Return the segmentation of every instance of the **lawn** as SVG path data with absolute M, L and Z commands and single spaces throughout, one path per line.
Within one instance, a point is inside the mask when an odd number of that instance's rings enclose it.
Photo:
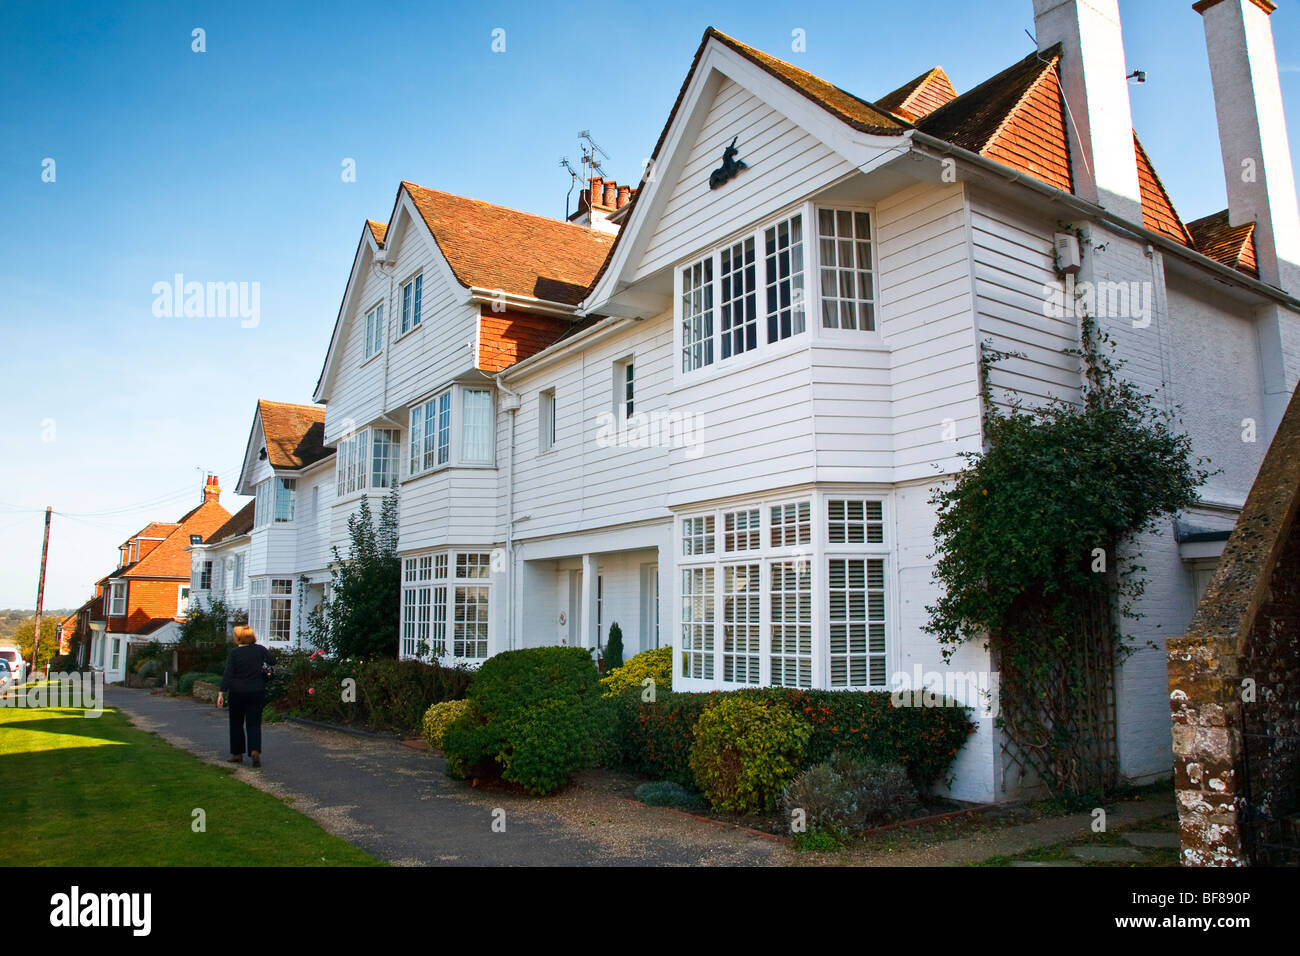
M 333 836 L 280 799 L 235 780 L 233 770 L 213 766 L 131 725 L 120 712 L 107 708 L 99 718 L 84 718 L 80 711 L 65 709 L 0 708 L 0 834 L 0 866 L 229 866 L 380 865 L 372 856 Z M 194 832 L 195 809 L 204 810 L 206 831 Z

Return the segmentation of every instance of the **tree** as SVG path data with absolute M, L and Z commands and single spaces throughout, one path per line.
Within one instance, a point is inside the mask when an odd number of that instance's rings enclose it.
M 50 617 L 43 617 L 41 627 L 41 636 L 37 660 L 33 662 L 32 673 L 43 673 L 47 664 L 57 655 L 58 645 L 58 626 L 61 620 Z M 25 658 L 30 659 L 33 643 L 35 617 L 31 616 L 19 623 L 14 630 L 12 636 L 13 643 L 21 649 Z
M 612 622 L 609 629 L 607 642 L 604 653 L 604 662 L 606 673 L 624 665 L 624 653 L 622 632 L 618 622 Z
M 399 645 L 401 586 L 401 561 L 397 553 L 398 521 L 398 498 L 395 490 L 383 498 L 377 523 L 371 510 L 367 497 L 363 496 L 356 512 L 348 519 L 349 551 L 345 559 L 335 547 L 330 598 L 319 605 L 309 615 L 307 630 L 312 643 L 332 656 L 368 659 L 397 656 Z

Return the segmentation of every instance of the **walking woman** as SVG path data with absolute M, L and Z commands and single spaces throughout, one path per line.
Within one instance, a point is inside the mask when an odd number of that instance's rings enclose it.
M 225 695 L 229 693 L 230 739 L 230 763 L 241 763 L 246 746 L 254 767 L 261 767 L 261 721 L 265 700 L 265 687 L 274 661 L 269 651 L 257 643 L 253 629 L 247 626 L 236 626 L 233 632 L 236 645 L 229 653 L 217 700 L 218 708 L 226 705 Z

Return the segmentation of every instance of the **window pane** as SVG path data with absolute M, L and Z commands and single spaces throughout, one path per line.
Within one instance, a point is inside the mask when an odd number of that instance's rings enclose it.
M 463 391 L 463 423 L 462 456 L 465 461 L 471 462 L 489 463 L 493 460 L 492 443 L 491 393 L 486 390 L 473 389 Z
M 836 211 L 821 209 L 818 214 L 820 263 L 823 327 L 870 330 L 875 329 L 873 304 L 874 292 L 871 270 L 870 233 L 869 215 L 864 212 Z
M 766 290 L 768 342 L 775 342 L 804 331 L 802 217 L 797 215 L 764 231 L 764 243 L 766 274 Z
M 685 373 L 713 363 L 713 262 L 711 257 L 684 269 L 682 275 L 681 321 L 682 325 L 682 368 Z

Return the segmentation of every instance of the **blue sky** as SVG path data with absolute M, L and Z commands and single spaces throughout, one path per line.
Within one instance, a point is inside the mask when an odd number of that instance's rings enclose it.
M 243 502 L 231 492 L 257 398 L 310 402 L 364 218 L 387 220 L 400 179 L 544 214 L 562 216 L 568 182 L 558 157 L 578 158 L 576 131 L 587 128 L 610 156 L 606 174 L 633 184 L 657 138 L 705 27 L 712 25 L 870 100 L 939 63 L 962 92 L 1030 52 L 1031 0 L 827 3 L 483 4 L 452 10 L 438 4 L 52 3 L 6 1 L 0 12 L 0 209 L 0 379 L 3 383 L 0 472 L 0 607 L 34 604 L 43 506 L 54 506 L 46 606 L 76 606 L 113 566 L 114 545 L 150 520 L 173 520 L 198 501 L 204 469 L 219 473 L 231 511 Z M 1185 220 L 1226 206 L 1202 26 L 1189 0 L 1121 0 L 1129 68 L 1146 70 L 1149 82 L 1132 90 L 1135 126 Z M 155 317 L 153 286 L 178 273 L 188 280 L 260 283 L 260 323 L 244 329 L 237 319 Z M 1293 147 L 1300 142 L 1300 6 L 1285 0 L 1272 18 Z M 791 53 L 791 30 L 806 31 L 807 52 Z M 195 27 L 206 30 L 206 53 L 190 50 Z M 490 49 L 495 28 L 505 29 L 505 53 Z M 356 160 L 356 182 L 341 180 L 346 159 Z M 55 160 L 55 182 L 42 182 L 44 159 Z

